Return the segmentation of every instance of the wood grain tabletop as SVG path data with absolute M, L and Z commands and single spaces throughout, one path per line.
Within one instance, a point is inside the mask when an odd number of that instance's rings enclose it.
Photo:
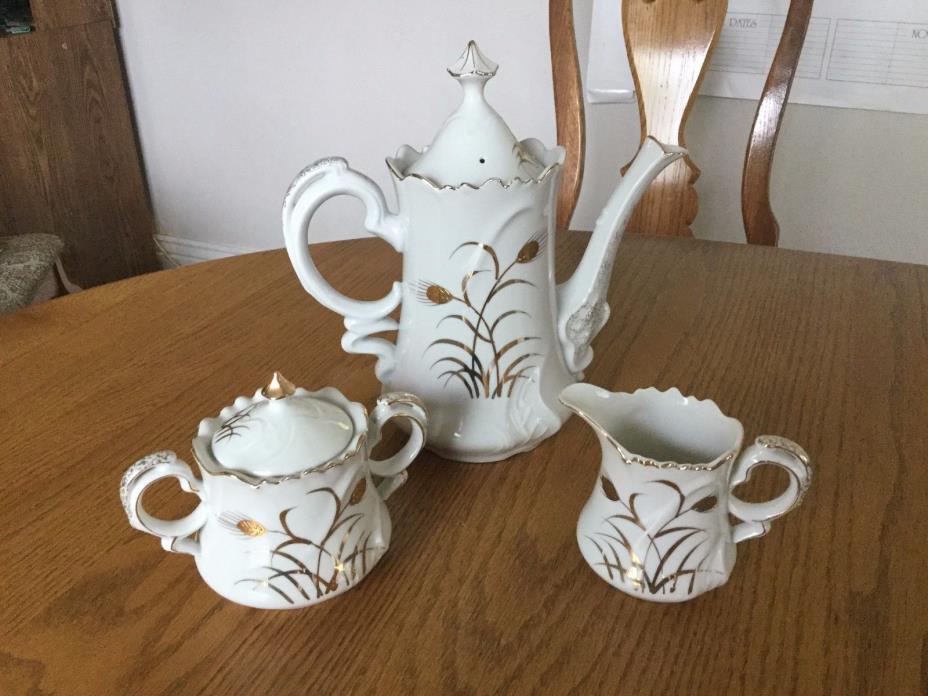
M 612 319 L 597 341 L 588 380 L 618 391 L 653 385 L 707 397 L 744 422 L 747 439 L 764 432 L 789 437 L 806 447 L 814 466 L 813 484 L 802 506 L 775 523 L 766 537 L 741 543 L 730 583 L 686 604 L 662 606 L 626 596 L 603 582 L 584 564 L 575 540 L 576 517 L 596 482 L 600 453 L 593 432 L 576 418 L 534 451 L 495 464 L 458 464 L 425 453 L 411 466 L 409 482 L 389 500 L 394 530 L 390 552 L 358 588 L 313 608 L 266 613 L 225 602 L 201 581 L 190 556 L 163 552 L 157 539 L 129 528 L 117 491 L 123 469 L 148 452 L 169 448 L 185 455 L 200 420 L 263 384 L 275 369 L 306 388 L 336 385 L 350 398 L 370 405 L 379 392 L 369 357 L 343 355 L 339 347 L 342 321 L 303 293 L 282 250 L 248 255 L 134 278 L 0 317 L 0 694 L 286 694 L 295 693 L 926 694 L 928 682 L 928 267 L 681 239 L 635 237 L 622 242 L 611 291 Z M 377 298 L 399 274 L 399 257 L 380 241 L 366 240 L 321 245 L 313 256 L 340 290 Z M 196 500 L 164 482 L 145 503 L 156 513 L 178 515 Z M 575 232 L 558 240 L 559 272 L 574 267 L 587 237 Z M 740 496 L 770 496 L 784 481 L 763 471 Z

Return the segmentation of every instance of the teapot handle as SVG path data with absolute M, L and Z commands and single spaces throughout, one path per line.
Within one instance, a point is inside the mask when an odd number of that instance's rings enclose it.
M 382 395 L 378 399 L 369 421 L 367 449 L 371 473 L 384 479 L 378 487 L 381 498 L 385 499 L 406 482 L 408 476 L 406 469 L 420 452 L 425 443 L 427 435 L 427 415 L 424 404 L 419 398 L 411 394 L 395 392 Z M 380 442 L 382 428 L 387 421 L 397 416 L 408 420 L 411 427 L 410 437 L 398 453 L 384 460 L 376 460 L 370 457 L 370 451 Z
M 375 374 L 383 383 L 395 366 L 395 344 L 382 338 L 371 338 L 373 334 L 398 329 L 398 323 L 389 316 L 402 302 L 402 282 L 395 281 L 390 292 L 383 298 L 373 301 L 354 300 L 337 291 L 324 279 L 312 260 L 309 247 L 309 225 L 318 208 L 329 199 L 339 195 L 350 195 L 360 200 L 366 208 L 364 226 L 368 232 L 385 240 L 398 252 L 403 252 L 406 233 L 402 219 L 388 210 L 382 191 L 372 180 L 350 168 L 346 160 L 335 157 L 319 160 L 302 171 L 288 188 L 283 207 L 283 229 L 286 246 L 291 262 L 305 290 L 324 306 L 342 315 L 347 330 L 342 339 L 342 348 L 349 353 L 376 355 Z
M 185 492 L 191 492 L 203 499 L 202 483 L 193 473 L 189 466 L 170 451 L 161 451 L 146 456 L 135 463 L 123 475 L 120 488 L 120 496 L 125 512 L 132 527 L 161 538 L 162 547 L 167 551 L 195 554 L 199 551 L 199 543 L 189 537 L 205 525 L 208 517 L 207 507 L 202 502 L 190 513 L 183 518 L 169 521 L 154 517 L 145 510 L 142 504 L 142 497 L 146 489 L 157 480 L 169 477 L 176 478 Z

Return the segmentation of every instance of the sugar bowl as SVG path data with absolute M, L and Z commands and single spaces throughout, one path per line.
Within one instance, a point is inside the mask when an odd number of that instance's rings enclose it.
M 331 386 L 314 392 L 298 388 L 276 373 L 270 383 L 251 397 L 239 397 L 216 417 L 203 419 L 191 446 L 201 477 L 172 452 L 164 451 L 143 457 L 124 473 L 119 493 L 130 524 L 138 530 L 160 537 L 164 550 L 192 554 L 202 578 L 219 594 L 242 605 L 270 609 L 296 608 L 315 604 L 335 596 L 358 584 L 380 560 L 391 542 L 391 520 L 384 500 L 407 479 L 406 469 L 425 443 L 427 415 L 418 397 L 399 393 L 381 395 L 370 416 L 361 404 L 351 402 Z M 178 480 L 182 489 L 198 496 L 201 502 L 189 515 L 167 522 L 146 512 L 142 500 L 146 487 L 168 476 Z M 409 421 L 409 438 L 399 452 L 383 461 L 371 458 L 371 449 L 380 441 L 383 424 L 396 417 Z

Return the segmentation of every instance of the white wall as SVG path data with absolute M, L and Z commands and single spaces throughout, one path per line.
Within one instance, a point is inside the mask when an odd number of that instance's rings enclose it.
M 546 0 L 405 0 L 401 2 L 300 0 L 117 0 L 127 71 L 158 228 L 170 249 L 191 258 L 282 246 L 279 213 L 283 193 L 293 176 L 306 164 L 325 155 L 340 154 L 393 195 L 383 158 L 403 143 L 424 146 L 457 103 L 460 88 L 444 71 L 472 37 L 502 68 L 487 90 L 491 101 L 520 138 L 535 136 L 550 144 L 554 139 Z M 792 105 L 788 113 L 777 154 L 773 195 L 784 247 L 928 263 L 928 241 L 917 203 L 928 189 L 928 117 Z M 694 227 L 699 238 L 744 241 L 740 212 L 740 172 L 754 105 L 747 101 L 701 98 L 691 118 L 687 142 L 704 174 L 698 183 L 701 210 Z M 639 134 L 635 105 L 588 106 L 588 150 L 584 188 L 572 226 L 589 229 L 616 180 L 618 168 L 633 155 Z M 316 217 L 320 240 L 357 236 L 361 217 L 359 204 L 339 198 Z M 585 64 L 592 0 L 574 0 L 581 59 Z

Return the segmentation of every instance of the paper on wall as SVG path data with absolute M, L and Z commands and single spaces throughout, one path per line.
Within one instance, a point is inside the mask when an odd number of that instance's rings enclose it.
M 928 113 L 928 0 L 816 0 L 790 100 L 799 103 L 913 113 Z M 721 35 L 700 93 L 707 95 L 755 100 L 759 97 L 782 32 L 789 0 L 731 0 Z M 634 86 L 622 36 L 621 3 L 617 0 L 594 0 L 586 93 L 591 103 L 634 101 Z

